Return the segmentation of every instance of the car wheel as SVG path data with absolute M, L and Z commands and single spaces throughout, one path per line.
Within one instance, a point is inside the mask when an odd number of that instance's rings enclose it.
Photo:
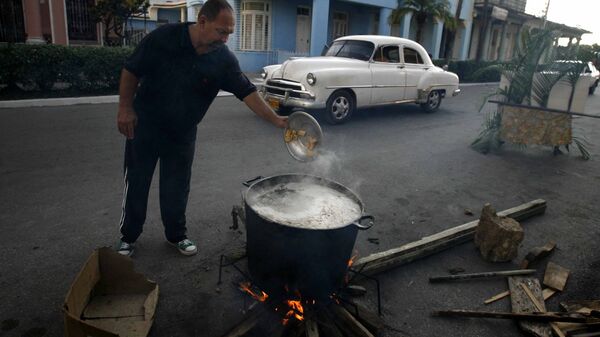
M 331 124 L 340 124 L 345 122 L 350 119 L 355 109 L 355 101 L 353 96 L 349 92 L 344 90 L 340 90 L 333 93 L 329 98 L 326 105 L 326 117 L 327 121 Z
M 433 112 L 437 111 L 437 110 L 441 104 L 442 98 L 440 91 L 438 91 L 434 90 L 429 93 L 427 100 L 427 102 L 421 104 L 421 108 L 426 112 Z
M 595 83 L 594 85 L 589 88 L 589 95 L 594 95 L 594 93 L 598 85 L 598 83 Z

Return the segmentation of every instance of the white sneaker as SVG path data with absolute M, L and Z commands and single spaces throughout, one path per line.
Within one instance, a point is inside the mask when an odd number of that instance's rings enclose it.
M 120 239 L 118 246 L 117 252 L 122 255 L 131 257 L 133 255 L 134 251 L 134 243 L 128 243 L 121 240 Z
M 195 255 L 197 252 L 197 247 L 195 243 L 190 240 L 186 238 L 176 243 L 173 243 L 169 241 L 169 243 L 177 248 L 181 254 L 188 256 Z

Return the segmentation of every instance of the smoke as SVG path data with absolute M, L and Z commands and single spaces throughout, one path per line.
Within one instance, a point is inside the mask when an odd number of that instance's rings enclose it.
M 312 161 L 308 163 L 308 170 L 309 174 L 322 177 L 342 184 L 357 194 L 360 187 L 365 180 L 356 171 L 345 159 L 349 158 L 344 151 L 339 149 L 334 150 L 320 148 L 316 154 L 316 158 Z
M 311 174 L 327 178 L 337 177 L 342 171 L 342 164 L 340 159 L 336 153 L 329 150 L 319 149 L 314 160 L 308 163 L 309 165 L 309 170 Z

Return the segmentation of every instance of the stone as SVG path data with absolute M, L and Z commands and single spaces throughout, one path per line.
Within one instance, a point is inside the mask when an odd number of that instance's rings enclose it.
M 515 220 L 511 218 L 502 216 L 498 216 L 494 208 L 488 202 L 483 207 L 478 225 L 475 230 L 475 244 L 479 249 L 482 256 L 486 261 L 493 262 L 508 262 L 518 256 L 518 248 L 524 237 L 524 233 L 520 224 Z

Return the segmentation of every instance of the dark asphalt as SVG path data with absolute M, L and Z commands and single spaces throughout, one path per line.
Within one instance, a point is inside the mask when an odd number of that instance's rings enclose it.
M 158 207 L 158 183 L 151 189 L 148 218 L 134 258 L 136 269 L 160 284 L 160 299 L 151 336 L 220 336 L 240 320 L 246 299 L 232 284 L 241 278 L 233 268 L 225 269 L 224 282 L 217 290 L 218 258 L 243 246 L 245 233 L 230 230 L 232 205 L 241 203 L 242 181 L 253 177 L 302 172 L 323 175 L 355 189 L 361 197 L 367 211 L 375 216 L 376 226 L 358 236 L 356 247 L 360 256 L 392 248 L 476 219 L 463 213 L 470 208 L 477 216 L 485 201 L 502 210 L 540 197 L 548 201 L 546 215 L 523 222 L 525 237 L 517 259 L 511 263 L 493 264 L 482 260 L 472 241 L 381 275 L 386 336 L 518 336 L 522 334 L 513 322 L 487 319 L 446 319 L 429 317 L 431 310 L 462 309 L 510 311 L 507 298 L 485 307 L 483 300 L 508 288 L 504 280 L 482 280 L 458 283 L 429 284 L 428 276 L 445 274 L 454 267 L 470 272 L 516 269 L 528 250 L 554 239 L 559 249 L 549 259 L 572 270 L 565 291 L 546 301 L 549 310 L 558 310 L 559 301 L 578 299 L 599 299 L 600 237 L 600 217 L 597 204 L 600 197 L 600 119 L 575 118 L 575 136 L 585 136 L 591 143 L 592 161 L 582 161 L 574 149 L 571 154 L 552 156 L 550 148 L 504 149 L 499 153 L 483 155 L 470 149 L 468 144 L 476 137 L 485 116 L 477 111 L 483 96 L 493 87 L 465 87 L 459 97 L 445 100 L 437 114 L 424 114 L 414 105 L 359 112 L 348 124 L 333 127 L 323 123 L 327 159 L 308 165 L 294 161 L 283 146 L 282 133 L 257 117 L 233 97 L 218 98 L 200 126 L 188 210 L 189 236 L 198 241 L 200 254 L 190 258 L 182 256 L 164 242 Z M 61 307 L 69 286 L 85 260 L 96 246 L 116 245 L 121 208 L 123 140 L 115 128 L 116 104 L 20 109 L 0 109 L 0 296 L 0 321 L 19 320 L 17 328 L 0 332 L 0 336 L 21 336 L 35 328 L 49 336 L 63 335 Z M 600 94 L 589 98 L 586 113 L 600 115 Z M 369 292 L 362 301 L 374 309 L 376 298 L 372 284 L 364 283 Z M 368 238 L 379 238 L 379 244 L 369 243 Z M 545 261 L 537 273 L 542 278 Z

